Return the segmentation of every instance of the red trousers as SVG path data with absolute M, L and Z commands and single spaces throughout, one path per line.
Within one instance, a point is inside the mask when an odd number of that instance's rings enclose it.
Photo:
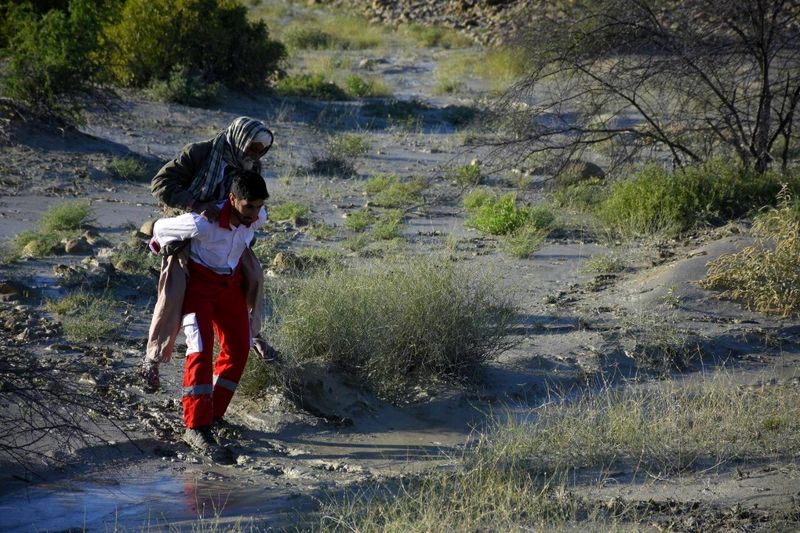
M 189 278 L 184 300 L 182 326 L 186 337 L 187 349 L 183 382 L 183 416 L 186 427 L 195 428 L 210 425 L 214 419 L 224 415 L 244 370 L 250 348 L 251 337 L 248 310 L 242 288 L 243 279 L 240 267 L 231 275 L 222 275 L 192 261 L 188 264 Z M 216 332 L 221 349 L 215 364 L 213 360 L 214 336 Z

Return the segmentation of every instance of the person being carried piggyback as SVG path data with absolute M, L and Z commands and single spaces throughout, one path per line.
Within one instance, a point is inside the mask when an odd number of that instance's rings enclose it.
M 266 185 L 260 174 L 245 170 L 235 170 L 228 198 L 214 206 L 220 211 L 214 221 L 210 221 L 200 213 L 192 212 L 156 221 L 150 246 L 156 253 L 178 241 L 189 239 L 188 279 L 182 307 L 182 325 L 186 340 L 187 350 L 183 380 L 183 418 L 186 428 L 184 439 L 196 452 L 216 458 L 223 449 L 215 438 L 216 430 L 227 425 L 224 416 L 243 372 L 255 332 L 251 331 L 251 324 L 243 286 L 242 257 L 252 242 L 256 231 L 266 220 L 265 201 L 268 197 Z M 217 359 L 213 364 L 214 336 L 216 332 L 221 349 Z
M 260 173 L 262 166 L 261 160 L 272 145 L 274 135 L 261 121 L 246 117 L 238 117 L 211 139 L 188 144 L 178 157 L 164 165 L 153 178 L 151 185 L 152 192 L 159 202 L 170 209 L 200 214 L 211 223 L 220 216 L 218 204 L 228 198 L 233 172 L 244 170 Z M 160 387 L 159 365 L 170 360 L 176 337 L 180 328 L 180 314 L 186 286 L 187 240 L 164 249 L 158 288 L 158 294 L 149 330 L 147 346 L 140 373 L 148 390 L 155 391 Z M 274 360 L 275 352 L 259 334 L 262 322 L 264 278 L 262 268 L 252 251 L 247 249 L 242 258 L 243 288 L 250 312 L 250 323 L 254 334 L 253 349 L 264 360 Z

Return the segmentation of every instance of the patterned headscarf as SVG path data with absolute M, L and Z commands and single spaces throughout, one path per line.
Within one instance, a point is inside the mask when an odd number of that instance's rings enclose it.
M 261 157 L 265 154 L 272 145 L 273 133 L 260 121 L 247 117 L 238 117 L 227 128 L 221 131 L 214 137 L 211 151 L 205 163 L 200 171 L 195 177 L 189 188 L 194 198 L 202 202 L 223 200 L 228 194 L 230 187 L 230 181 L 224 177 L 224 167 L 228 165 L 240 169 L 245 169 L 244 154 L 249 144 L 257 138 L 261 141 L 266 134 L 269 141 Z M 260 173 L 261 169 L 260 162 L 256 161 L 251 170 Z

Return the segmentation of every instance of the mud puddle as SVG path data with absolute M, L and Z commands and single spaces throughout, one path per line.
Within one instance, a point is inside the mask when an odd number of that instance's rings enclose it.
M 128 529 L 141 530 L 183 529 L 196 527 L 201 521 L 210 520 L 217 524 L 232 523 L 238 524 L 251 523 L 257 515 L 259 524 L 286 526 L 296 522 L 296 513 L 307 509 L 312 503 L 312 499 L 296 493 L 256 484 L 245 485 L 224 480 L 197 479 L 198 473 L 186 473 L 175 475 L 157 474 L 147 479 L 138 476 L 136 481 L 119 474 L 107 477 L 101 476 L 77 481 L 73 480 L 30 487 L 0 497 L 0 529 L 11 532 L 79 530 L 87 531 Z

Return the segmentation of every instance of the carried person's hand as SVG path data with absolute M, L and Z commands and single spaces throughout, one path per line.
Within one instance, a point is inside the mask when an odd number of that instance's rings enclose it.
M 194 210 L 210 222 L 214 222 L 219 218 L 220 210 L 212 201 L 207 203 L 200 203 L 196 205 Z

